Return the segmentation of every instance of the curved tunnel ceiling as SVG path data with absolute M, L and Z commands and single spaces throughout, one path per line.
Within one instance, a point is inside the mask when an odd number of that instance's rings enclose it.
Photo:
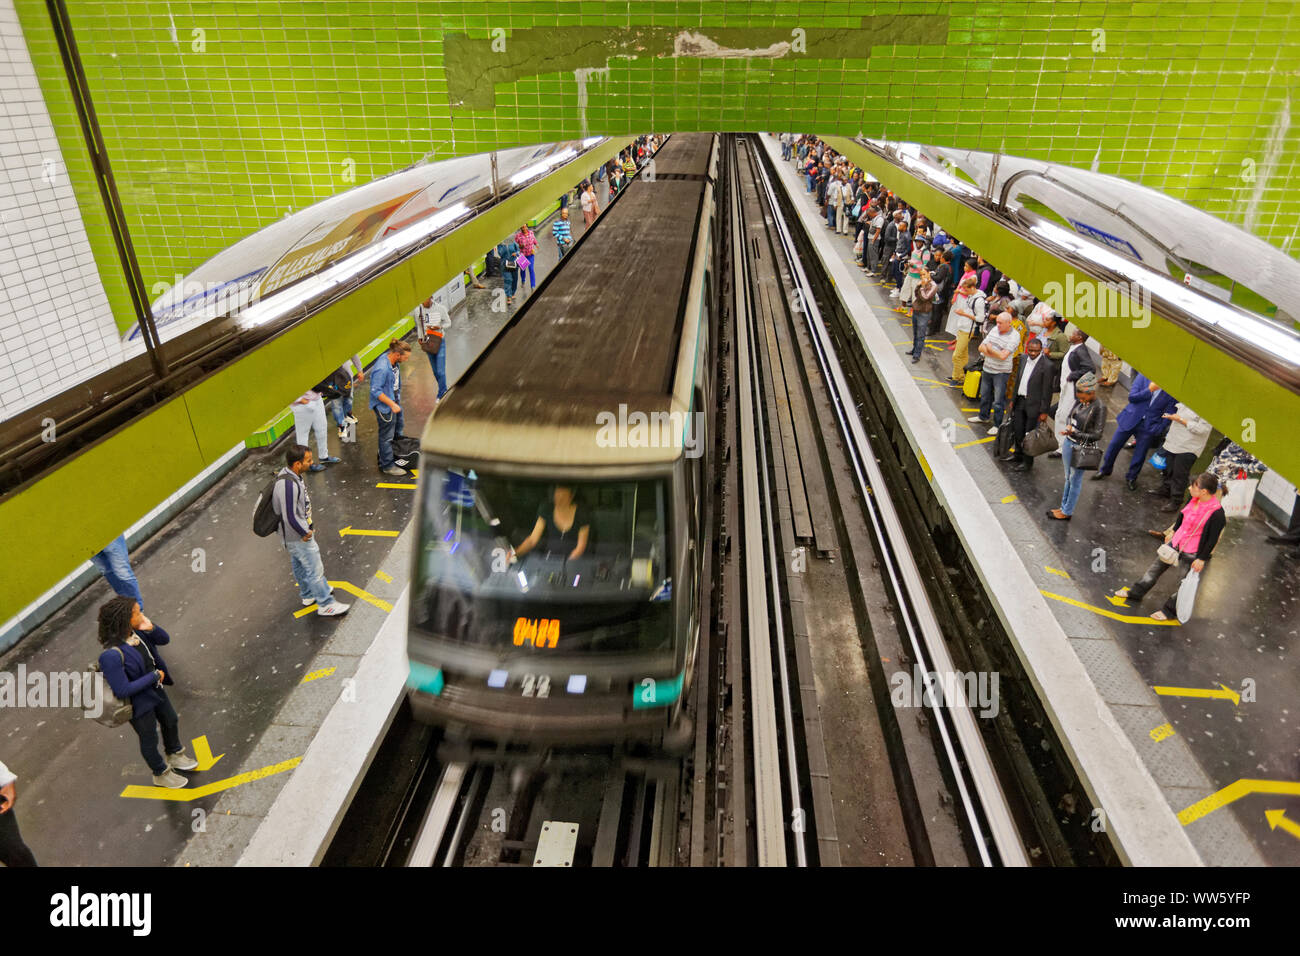
M 944 144 L 1098 169 L 1157 189 L 1246 228 L 1279 247 L 1297 231 L 1300 176 L 1290 110 L 1299 84 L 1300 12 L 1293 3 L 1184 1 L 1173 26 L 1169 6 L 1155 3 L 896 2 L 877 4 L 806 0 L 738 5 L 672 0 L 591 3 L 517 2 L 499 6 L 444 2 L 318 0 L 308 3 L 67 0 L 68 10 L 146 284 L 183 274 L 248 234 L 298 209 L 416 162 L 535 143 L 646 131 L 794 129 Z M 17 9 L 117 321 L 125 330 L 134 320 L 44 1 L 16 0 Z

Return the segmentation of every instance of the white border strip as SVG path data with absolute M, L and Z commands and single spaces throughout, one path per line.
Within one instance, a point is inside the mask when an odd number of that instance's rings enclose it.
M 874 313 L 848 266 L 836 255 L 821 254 L 831 241 L 823 234 L 824 224 L 803 203 L 789 162 L 782 161 L 771 136 L 758 135 L 797 213 L 854 325 L 909 442 L 929 466 L 933 476 L 931 484 L 946 510 L 990 597 L 1094 805 L 1105 810 L 1107 831 L 1125 863 L 1138 866 L 1200 866 L 1204 864 L 1176 815 L 1123 729 L 1119 726 L 987 502 L 944 434 L 935 415 Z M 987 578 L 986 571 L 998 568 L 998 581 Z M 1015 603 L 1004 599 L 1016 594 Z

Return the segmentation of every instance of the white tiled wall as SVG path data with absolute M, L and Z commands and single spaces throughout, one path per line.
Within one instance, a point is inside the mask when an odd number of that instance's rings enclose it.
M 96 267 L 53 127 L 41 94 L 12 0 L 0 0 L 0 422 L 37 405 L 43 400 L 122 362 L 122 346 Z

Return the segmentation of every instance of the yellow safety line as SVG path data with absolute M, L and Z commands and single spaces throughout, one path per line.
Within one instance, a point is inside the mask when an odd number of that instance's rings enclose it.
M 936 385 L 943 386 L 945 383 L 929 378 L 914 375 L 913 377 L 915 381 L 927 382 Z
M 996 436 L 987 436 L 989 437 L 982 438 L 959 444 L 954 445 L 954 448 L 959 449 L 988 442 L 992 442 L 996 440 Z
M 377 488 L 390 489 L 404 489 L 413 490 L 417 488 L 417 484 L 391 483 L 381 482 L 376 485 Z
M 381 580 L 387 583 L 391 583 L 393 579 L 391 575 L 381 570 L 376 572 L 375 576 Z
M 128 785 L 119 796 L 125 798 L 155 799 L 182 802 L 191 801 L 295 768 L 303 758 L 296 757 L 277 764 L 193 788 L 173 789 L 164 787 Z
M 1300 796 L 1300 781 L 1267 780 L 1243 778 L 1190 805 L 1178 814 L 1178 821 L 1185 826 L 1243 797 L 1256 793 L 1263 793 L 1281 795 Z
M 317 679 L 330 676 L 336 671 L 337 667 L 329 667 L 313 671 L 305 675 L 300 682 L 304 684 Z
M 1149 733 L 1149 737 L 1155 742 L 1159 742 L 1171 736 L 1174 736 L 1176 732 L 1171 723 L 1166 723 L 1152 729 Z
M 387 612 L 392 611 L 392 605 L 388 602 L 376 597 L 346 581 L 330 581 L 329 583 L 332 587 L 341 589 Z M 294 612 L 294 617 L 299 618 L 315 612 L 319 607 L 316 603 Z
M 1015 502 L 1018 500 L 1018 496 L 1014 494 L 1009 495 L 1005 496 L 1001 499 L 1001 503 L 1006 504 Z
M 1161 621 L 1142 616 L 1124 615 L 1088 604 L 1071 598 L 1052 593 L 1041 589 L 1040 593 L 1049 598 L 1077 607 L 1087 610 L 1102 616 L 1126 623 L 1138 623 L 1150 626 L 1178 626 L 1179 622 L 1175 619 Z
M 1070 575 L 1066 571 L 1048 566 L 1044 566 L 1044 569 L 1049 573 L 1069 579 Z
M 932 470 L 924 456 L 918 453 L 918 460 L 927 479 L 927 480 L 932 482 L 934 477 Z
M 350 525 L 339 530 L 340 537 L 347 535 L 360 536 L 398 537 L 400 532 L 393 530 L 381 530 L 353 529 Z
M 1240 702 L 1240 695 L 1235 691 L 1220 682 L 1218 690 L 1201 688 L 1187 688 L 1167 686 L 1153 686 L 1153 691 L 1159 695 L 1181 697 L 1231 700 L 1236 707 Z

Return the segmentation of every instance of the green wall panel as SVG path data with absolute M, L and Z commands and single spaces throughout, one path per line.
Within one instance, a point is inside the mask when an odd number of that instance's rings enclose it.
M 332 0 L 284 5 L 266 0 L 67 0 L 71 18 L 147 285 L 174 279 L 252 231 L 345 188 L 343 161 L 353 161 L 361 183 L 422 160 L 594 134 L 633 135 L 646 131 L 787 129 L 932 141 L 938 145 L 1016 153 L 1120 175 L 1174 195 L 1287 248 L 1300 229 L 1298 143 L 1286 106 L 1300 101 L 1300 4 L 1187 2 L 1181 4 L 986 0 L 859 3 L 694 3 L 666 0 L 481 5 L 431 0 Z M 43 0 L 16 2 L 120 326 L 132 321 Z M 763 54 L 719 56 L 716 46 Z

